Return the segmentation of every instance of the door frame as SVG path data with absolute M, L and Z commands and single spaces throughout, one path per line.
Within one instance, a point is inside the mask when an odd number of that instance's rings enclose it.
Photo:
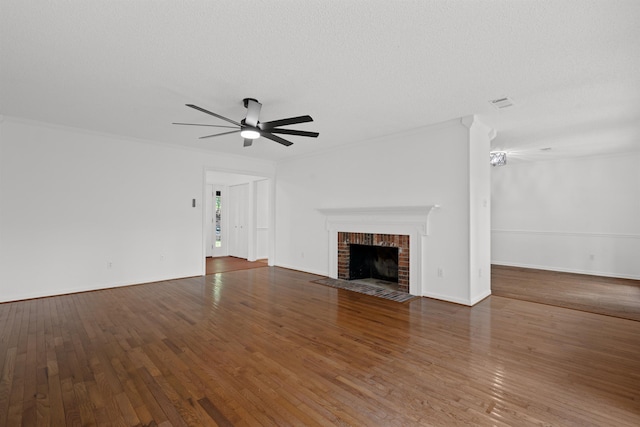
M 267 260 L 269 266 L 273 266 L 275 261 L 275 171 L 272 173 L 257 172 L 238 169 L 224 168 L 208 166 L 204 166 L 202 172 L 201 201 L 202 211 L 201 232 L 202 239 L 201 246 L 201 263 L 202 275 L 206 275 L 206 265 L 207 243 L 206 229 L 207 215 L 206 209 L 207 177 L 207 172 L 213 172 L 232 175 L 237 177 L 244 176 L 251 186 L 255 187 L 255 181 L 268 180 L 268 184 L 269 192 L 268 196 L 269 204 L 269 227 L 267 231 L 268 241 L 267 247 L 268 256 Z M 256 238 L 249 238 L 249 254 L 256 254 Z M 249 223 L 253 229 L 256 223 L 255 210 L 253 207 L 249 213 Z M 252 251 L 251 245 L 254 246 Z
M 206 242 L 205 249 L 205 255 L 208 257 L 214 257 L 229 256 L 229 251 L 226 243 L 228 238 L 228 226 L 227 222 L 228 216 L 228 186 L 215 183 L 206 183 L 206 206 L 204 230 Z M 215 248 L 215 220 L 216 192 L 221 191 L 222 202 L 221 225 L 221 237 L 223 244 L 220 248 Z

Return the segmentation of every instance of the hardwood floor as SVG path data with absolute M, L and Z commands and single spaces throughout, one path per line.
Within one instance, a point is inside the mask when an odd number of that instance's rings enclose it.
M 567 426 L 640 426 L 640 323 L 629 320 L 496 296 L 491 296 L 472 308 L 420 297 L 403 304 L 311 283 L 318 276 L 272 267 L 266 267 L 99 291 L 0 304 L 0 426 L 64 425 L 253 426 L 315 425 L 388 426 L 434 425 L 515 426 L 540 425 Z
M 492 270 L 492 291 L 493 295 L 558 306 L 640 321 L 640 281 L 634 280 L 558 272 L 493 265 Z
M 206 275 L 232 271 L 263 267 L 267 266 L 267 260 L 258 260 L 253 262 L 240 258 L 228 256 L 224 257 L 210 257 L 206 258 Z

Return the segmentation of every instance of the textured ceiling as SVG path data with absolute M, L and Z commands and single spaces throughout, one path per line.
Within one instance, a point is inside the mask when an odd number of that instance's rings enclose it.
M 493 147 L 511 151 L 516 159 L 640 150 L 640 1 L 604 0 L 600 1 L 486 0 L 395 1 L 385 0 L 347 1 L 175 1 L 64 1 L 0 0 L 1 47 L 0 114 L 156 141 L 275 160 L 406 131 L 466 115 L 479 114 L 499 131 Z M 183 105 L 193 103 L 238 121 L 244 117 L 243 97 L 255 97 L 263 103 L 261 121 L 308 114 L 316 121 L 292 127 L 320 132 L 320 138 L 289 137 L 296 144 L 287 148 L 263 138 L 244 149 L 239 134 L 201 140 L 212 128 L 173 126 L 171 122 L 226 124 Z M 508 95 L 516 106 L 497 112 L 487 101 Z

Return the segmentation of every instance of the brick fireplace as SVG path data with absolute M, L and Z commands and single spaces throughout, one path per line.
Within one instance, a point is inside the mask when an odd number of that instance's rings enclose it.
M 409 293 L 410 253 L 410 236 L 406 235 L 392 234 L 361 233 L 355 232 L 338 232 L 337 251 L 338 258 L 337 263 L 338 269 L 337 273 L 338 278 L 347 280 L 351 279 L 350 274 L 350 245 L 356 245 L 377 246 L 398 248 L 398 290 Z
M 339 263 L 344 262 L 349 251 L 345 251 L 345 244 L 361 244 L 357 242 L 377 242 L 373 244 L 387 245 L 398 247 L 398 276 L 402 277 L 404 290 L 413 295 L 421 296 L 425 294 L 425 285 L 423 281 L 423 274 L 426 265 L 423 251 L 428 233 L 428 220 L 430 213 L 439 205 L 419 206 L 361 207 L 331 208 L 318 208 L 319 212 L 325 215 L 328 234 L 329 268 L 329 277 L 339 279 Z

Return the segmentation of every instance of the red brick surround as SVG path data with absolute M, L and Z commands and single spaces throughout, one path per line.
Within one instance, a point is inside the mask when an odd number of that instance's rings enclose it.
M 338 279 L 349 280 L 349 271 L 350 253 L 349 244 L 355 244 L 394 247 L 399 248 L 398 255 L 398 280 L 399 290 L 405 292 L 409 292 L 409 235 L 403 235 L 380 234 L 368 233 L 360 233 L 338 232 Z

